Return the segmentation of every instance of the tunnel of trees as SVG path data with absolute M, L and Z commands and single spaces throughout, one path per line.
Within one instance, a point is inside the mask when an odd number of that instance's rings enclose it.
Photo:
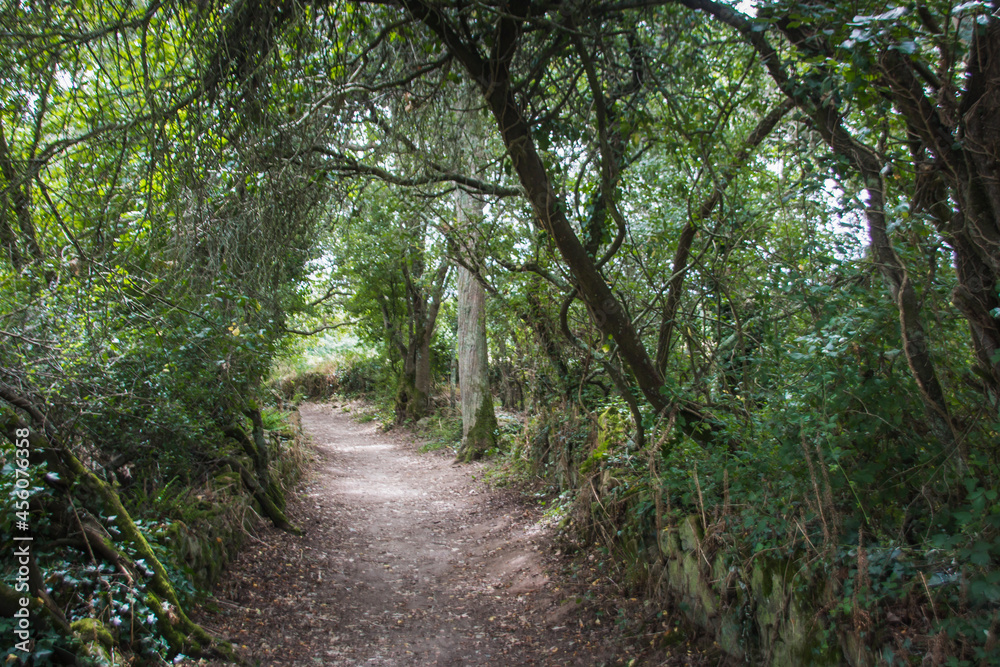
M 311 339 L 348 333 L 364 354 L 345 355 L 338 381 L 385 397 L 394 421 L 414 423 L 439 409 L 451 382 L 461 385 L 461 459 L 496 454 L 545 477 L 576 499 L 574 525 L 628 561 L 663 530 L 693 515 L 737 561 L 765 552 L 798 558 L 834 581 L 827 616 L 848 627 L 907 606 L 926 609 L 904 656 L 948 655 L 959 664 L 995 664 L 1000 610 L 1000 2 L 917 0 L 898 2 L 529 1 L 79 0 L 63 3 L 11 0 L 0 9 L 0 419 L 4 431 L 0 536 L 10 545 L 30 527 L 33 543 L 27 577 L 5 547 L 0 626 L 11 639 L 24 590 L 41 633 L 31 644 L 37 660 L 99 653 L 98 629 L 134 655 L 229 654 L 230 648 L 188 620 L 185 610 L 199 578 L 166 546 L 241 501 L 281 528 L 299 530 L 284 514 L 284 481 L 296 434 L 276 413 L 272 368 Z M 500 407 L 525 413 L 523 430 L 504 434 L 494 414 Z

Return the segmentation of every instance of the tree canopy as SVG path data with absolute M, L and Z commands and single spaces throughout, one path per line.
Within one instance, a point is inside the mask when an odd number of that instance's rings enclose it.
M 7 2 L 0 14 L 0 404 L 8 439 L 28 426 L 41 440 L 33 508 L 67 504 L 46 471 L 92 487 L 106 519 L 125 470 L 158 484 L 177 477 L 192 485 L 230 464 L 272 520 L 286 526 L 260 412 L 272 366 L 302 336 L 349 329 L 384 359 L 397 421 L 416 421 L 432 410 L 436 381 L 451 368 L 456 266 L 483 287 L 495 386 L 522 386 L 522 404 L 549 422 L 538 436 L 566 429 L 570 487 L 591 451 L 572 451 L 574 421 L 553 416 L 621 414 L 620 458 L 596 448 L 602 465 L 626 466 L 646 487 L 632 519 L 647 527 L 739 497 L 751 549 L 787 544 L 801 535 L 830 565 L 866 540 L 913 550 L 913 567 L 935 567 L 935 549 L 971 566 L 950 604 L 995 631 L 1000 540 L 996 471 L 1000 410 L 1000 3 L 923 0 L 902 3 L 789 1 L 731 4 L 706 0 L 463 3 L 408 0 L 301 2 Z M 960 658 L 989 653 L 991 641 L 958 628 Z M 684 486 L 699 465 L 713 471 L 695 500 Z M 211 641 L 192 626 L 184 631 L 201 645 Z

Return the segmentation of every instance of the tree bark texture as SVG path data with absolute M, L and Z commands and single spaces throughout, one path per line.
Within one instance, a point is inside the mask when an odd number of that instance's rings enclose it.
M 424 316 L 420 315 L 413 323 L 411 337 L 407 345 L 403 365 L 403 371 L 397 388 L 396 405 L 397 421 L 402 422 L 408 420 L 416 421 L 427 414 L 431 389 L 430 358 L 430 342 L 433 328 L 428 328 Z
M 457 278 L 458 300 L 458 343 L 459 376 L 463 430 L 463 436 L 458 456 L 463 462 L 477 459 L 496 445 L 496 422 L 489 380 L 488 345 L 486 328 L 485 289 L 472 272 L 463 266 L 459 266 Z M 456 195 L 458 227 L 475 238 L 476 232 L 474 226 L 481 215 L 481 206 L 467 193 L 460 191 Z

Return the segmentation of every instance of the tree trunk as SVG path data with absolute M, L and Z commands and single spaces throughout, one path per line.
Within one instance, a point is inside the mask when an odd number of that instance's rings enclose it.
M 417 421 L 427 414 L 430 392 L 430 337 L 423 322 L 415 323 L 410 341 L 407 346 L 403 369 L 398 385 L 396 399 L 396 422 Z
M 953 250 L 958 283 L 953 294 L 953 301 L 968 321 L 982 377 L 993 400 L 1000 396 L 1000 317 L 994 316 L 1000 306 L 1000 182 L 997 166 L 1000 162 L 1000 21 L 993 17 L 984 31 L 976 31 L 968 67 L 967 86 L 962 97 L 957 123 L 927 95 L 910 62 L 894 50 L 885 51 L 880 61 L 886 94 L 904 114 L 910 131 L 922 144 L 917 157 L 921 163 L 925 191 L 936 195 L 923 198 L 941 234 Z M 946 203 L 945 187 L 953 204 Z
M 885 199 L 883 179 L 879 174 L 869 172 L 866 176 L 869 199 L 866 216 L 872 246 L 880 271 L 898 310 L 904 354 L 922 397 L 927 417 L 933 433 L 944 446 L 951 447 L 956 444 L 955 429 L 951 419 L 944 393 L 931 358 L 928 340 L 922 323 L 921 308 L 916 292 L 901 259 L 895 251 L 888 234 L 884 211 Z
M 417 394 L 422 399 L 421 410 L 425 415 L 430 406 L 431 390 L 431 356 L 430 345 L 433 334 L 433 329 L 425 329 L 416 350 L 414 384 Z
M 953 188 L 961 210 L 965 212 L 963 224 L 954 226 L 963 233 L 961 238 L 953 240 L 946 235 L 955 250 L 959 286 L 955 294 L 955 302 L 969 322 L 978 359 L 993 401 L 1000 401 L 1000 20 L 995 10 L 985 31 L 976 34 L 970 66 L 969 84 L 962 105 L 965 144 L 963 159 L 970 165 L 971 179 L 954 179 Z
M 458 380 L 457 349 L 453 351 L 450 359 L 449 368 L 449 406 L 453 411 L 456 406 L 456 388 Z
M 511 360 L 504 336 L 502 335 L 495 338 L 498 354 L 493 363 L 495 392 L 498 396 L 502 409 L 516 411 L 524 409 L 524 402 L 523 385 L 519 379 L 515 365 Z M 519 350 L 518 358 L 524 358 L 523 351 Z
M 8 208 L 7 197 L 0 197 L 0 242 L 6 250 L 7 256 L 15 271 L 20 271 L 24 264 L 20 251 L 17 245 L 17 237 L 15 233 L 8 222 Z
M 488 450 L 496 446 L 496 421 L 489 381 L 488 349 L 485 306 L 485 290 L 472 272 L 463 266 L 458 266 L 458 350 L 463 438 L 458 454 L 460 460 L 468 462 L 479 458 Z M 459 229 L 470 233 L 471 237 L 475 238 L 474 224 L 481 215 L 481 206 L 466 193 L 460 190 L 457 195 L 457 213 Z
M 432 385 L 430 344 L 433 338 L 434 329 L 449 268 L 445 261 L 438 269 L 429 295 L 411 279 L 407 289 L 410 295 L 410 335 L 404 351 L 403 370 L 399 380 L 395 402 L 396 423 L 419 420 L 429 412 Z
M 459 376 L 463 430 L 463 437 L 458 456 L 463 462 L 477 459 L 496 444 L 495 434 L 496 422 L 488 375 L 488 357 L 485 315 L 485 291 L 473 274 L 462 266 L 458 271 L 458 338 Z

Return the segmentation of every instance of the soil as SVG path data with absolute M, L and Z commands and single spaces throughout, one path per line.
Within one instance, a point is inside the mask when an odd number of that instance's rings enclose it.
M 584 560 L 572 567 L 553 543 L 554 528 L 537 502 L 523 493 L 492 489 L 482 482 L 483 464 L 455 464 L 451 452 L 420 453 L 420 443 L 405 431 L 381 432 L 374 423 L 358 423 L 347 404 L 306 404 L 301 407 L 302 425 L 315 447 L 315 460 L 304 484 L 289 502 L 289 516 L 307 532 L 299 537 L 267 527 L 251 539 L 215 593 L 215 612 L 201 611 L 195 618 L 211 632 L 230 640 L 250 665 L 567 665 L 660 664 L 667 656 L 659 655 L 654 663 L 622 637 L 600 579 Z

